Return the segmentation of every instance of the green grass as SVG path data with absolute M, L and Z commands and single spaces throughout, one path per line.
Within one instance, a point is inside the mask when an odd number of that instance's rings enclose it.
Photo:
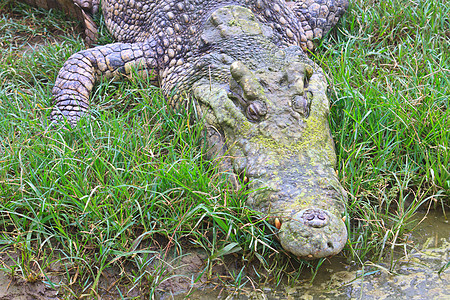
M 331 98 L 333 102 L 330 119 L 338 156 L 338 171 L 344 185 L 350 195 L 349 210 L 354 219 L 350 241 L 352 255 L 364 260 L 367 254 L 381 258 L 389 252 L 393 245 L 403 243 L 401 239 L 419 206 L 432 206 L 444 209 L 450 204 L 450 22 L 450 6 L 444 1 L 407 1 L 393 0 L 375 4 L 365 1 L 352 1 L 349 13 L 345 15 L 342 25 L 324 42 L 317 56 L 317 60 L 332 78 Z
M 28 281 L 41 280 L 53 272 L 66 274 L 64 280 L 52 284 L 65 290 L 67 297 L 98 293 L 102 273 L 107 269 L 126 270 L 115 285 L 123 292 L 135 288 L 151 296 L 170 275 L 171 253 L 183 254 L 189 246 L 205 248 L 208 254 L 204 272 L 213 278 L 213 266 L 221 261 L 224 254 L 239 252 L 238 261 L 244 266 L 250 261 L 258 263 L 229 272 L 227 284 L 238 290 L 248 279 L 249 274 L 261 282 L 279 283 L 284 277 L 293 282 L 301 276 L 307 263 L 288 257 L 273 238 L 273 228 L 257 213 L 245 207 L 246 189 L 235 191 L 217 170 L 215 162 L 206 161 L 202 152 L 202 124 L 194 123 L 195 110 L 174 111 L 167 107 L 158 89 L 151 87 L 148 81 L 135 76 L 115 82 L 103 82 L 94 88 L 92 116 L 73 130 L 48 129 L 45 123 L 51 109 L 51 92 L 58 70 L 70 55 L 84 47 L 76 22 L 67 22 L 60 13 L 49 13 L 8 2 L 1 4 L 0 43 L 0 251 L 10 254 L 12 263 L 0 265 L 5 272 Z M 348 13 L 339 25 L 320 46 L 314 58 L 330 76 L 331 125 L 338 155 L 338 174 L 350 197 L 348 205 L 350 237 L 344 253 L 349 259 L 361 262 L 389 257 L 395 246 L 411 245 L 405 238 L 419 206 L 445 209 L 450 203 L 450 99 L 450 35 L 449 4 L 435 0 L 415 2 L 397 0 L 374 4 L 370 1 L 353 1 Z M 318 270 L 321 262 L 311 265 L 313 271 Z M 34 51 L 27 44 L 41 44 Z
M 116 82 L 103 82 L 96 87 L 93 93 L 92 119 L 85 119 L 75 130 L 48 129 L 46 121 L 51 108 L 51 90 L 58 70 L 71 54 L 83 48 L 81 36 L 73 36 L 72 23 L 65 23 L 63 16 L 39 11 L 23 6 L 11 10 L 34 16 L 26 20 L 12 18 L 11 14 L 5 14 L 2 21 L 4 41 L 0 71 L 1 92 L 0 123 L 1 138 L 0 175 L 0 251 L 8 254 L 12 251 L 21 255 L 11 257 L 14 263 L 3 263 L 2 269 L 9 274 L 31 281 L 42 279 L 54 266 L 67 276 L 60 284 L 71 295 L 95 294 L 99 289 L 101 274 L 109 268 L 127 269 L 129 273 L 119 278 L 116 286 L 124 292 L 136 286 L 143 289 L 142 293 L 152 295 L 161 283 L 172 275 L 169 267 L 174 250 L 181 255 L 191 247 L 202 247 L 209 255 L 204 271 L 212 278 L 212 267 L 221 261 L 223 255 L 240 251 L 240 264 L 250 260 L 259 261 L 261 270 L 272 268 L 268 256 L 274 254 L 279 257 L 276 261 L 286 260 L 273 236 L 273 229 L 262 216 L 245 207 L 246 188 L 236 191 L 230 187 L 225 177 L 217 172 L 216 162 L 205 161 L 203 151 L 203 128 L 201 123 L 194 123 L 195 115 L 194 109 L 175 111 L 168 108 L 159 90 L 151 86 L 149 81 L 135 76 Z M 40 26 L 47 26 L 50 33 L 41 40 L 48 43 L 33 51 L 27 45 L 30 35 L 41 36 Z M 52 31 L 59 27 L 68 32 L 67 36 L 52 35 Z M 247 276 L 242 273 L 234 281 L 239 282 Z M 42 24 L 29 24 L 39 19 L 44 19 Z M 24 36 L 11 42 L 10 36 Z M 34 26 L 36 31 L 28 32 Z M 285 263 L 280 269 L 287 268 Z

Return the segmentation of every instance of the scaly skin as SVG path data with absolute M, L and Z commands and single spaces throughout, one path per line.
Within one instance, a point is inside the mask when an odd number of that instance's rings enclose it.
M 241 7 L 232 6 L 218 9 L 204 26 L 203 40 L 215 40 L 222 54 L 214 52 L 202 57 L 200 65 L 208 66 L 210 77 L 204 76 L 193 84 L 193 93 L 207 124 L 212 148 L 220 155 L 226 154 L 234 159 L 223 162 L 222 168 L 250 177 L 249 189 L 254 190 L 248 197 L 247 204 L 257 210 L 278 219 L 281 223 L 279 238 L 284 249 L 298 256 L 311 259 L 334 255 L 344 247 L 347 237 L 346 227 L 341 217 L 345 210 L 346 197 L 334 171 L 336 160 L 333 142 L 328 124 L 329 103 L 326 94 L 326 80 L 320 68 L 307 58 L 299 46 L 281 48 L 270 41 L 272 37 L 259 34 L 264 31 L 262 24 L 256 22 L 251 11 Z M 253 49 L 258 51 L 249 52 L 242 49 Z
M 327 120 L 329 104 L 325 94 L 326 82 L 321 69 L 306 57 L 304 51 L 314 49 L 312 38 L 321 38 L 335 24 L 348 5 L 346 0 L 331 0 L 297 1 L 289 8 L 283 0 L 224 0 L 212 1 L 204 0 L 168 1 L 102 0 L 102 8 L 108 28 L 119 42 L 82 51 L 71 56 L 60 71 L 53 90 L 55 105 L 51 118 L 54 122 L 67 122 L 74 127 L 89 109 L 89 95 L 94 85 L 99 79 L 128 74 L 134 70 L 144 73 L 153 73 L 172 106 L 181 106 L 186 96 L 192 97 L 206 125 L 211 157 L 226 154 L 230 159 L 224 159 L 221 168 L 250 179 L 249 187 L 254 191 L 248 197 L 248 205 L 266 214 L 280 227 L 279 236 L 282 246 L 295 255 L 312 259 L 333 255 L 341 251 L 347 239 L 347 231 L 341 217 L 345 209 L 346 196 L 334 172 L 336 159 Z

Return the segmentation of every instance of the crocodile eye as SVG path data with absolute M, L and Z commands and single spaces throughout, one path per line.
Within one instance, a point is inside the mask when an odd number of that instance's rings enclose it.
M 312 100 L 312 93 L 308 90 L 306 97 L 304 96 L 300 96 L 298 95 L 293 98 L 292 105 L 294 110 L 298 112 L 305 117 L 308 118 L 310 113 L 310 108 Z
M 293 102 L 293 108 L 298 111 L 302 112 L 306 109 L 308 100 L 303 96 L 298 96 L 298 95 L 294 97 Z
M 266 104 L 260 101 L 252 101 L 248 106 L 246 112 L 248 118 L 253 121 L 258 121 L 264 116 L 267 114 L 267 109 Z
M 308 65 L 306 65 L 305 68 L 305 72 L 307 80 L 309 81 L 309 80 L 313 74 L 314 71 L 312 66 Z

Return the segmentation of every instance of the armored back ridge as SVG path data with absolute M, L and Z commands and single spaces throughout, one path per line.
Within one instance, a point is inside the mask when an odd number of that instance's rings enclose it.
M 194 0 L 172 1 L 102 0 L 102 7 L 107 27 L 119 42 L 82 51 L 71 56 L 61 69 L 53 90 L 55 106 L 50 119 L 55 123 L 65 123 L 74 127 L 89 109 L 89 95 L 95 83 L 102 77 L 115 77 L 136 70 L 153 73 L 171 105 L 180 106 L 187 97 L 192 97 L 202 120 L 206 123 L 210 157 L 228 155 L 221 165 L 222 171 L 231 171 L 238 176 L 245 176 L 250 180 L 249 187 L 253 192 L 248 196 L 247 205 L 268 215 L 279 229 L 279 239 L 284 248 L 295 255 L 311 259 L 329 256 L 340 252 L 346 243 L 347 231 L 341 217 L 345 209 L 346 197 L 334 171 L 336 160 L 333 143 L 327 121 L 329 105 L 326 95 L 326 81 L 321 69 L 305 56 L 305 51 L 314 49 L 313 39 L 320 38 L 334 26 L 349 4 L 344 0 L 293 1 L 289 7 L 284 1 L 247 0 L 219 1 Z

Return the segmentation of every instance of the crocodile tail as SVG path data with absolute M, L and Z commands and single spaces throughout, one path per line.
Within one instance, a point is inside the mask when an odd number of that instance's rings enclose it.
M 141 75 L 146 75 L 147 72 L 151 76 L 157 69 L 157 65 L 155 51 L 155 42 L 146 41 L 145 43 L 116 43 L 97 47 L 84 50 L 74 54 L 68 59 L 60 70 L 53 89 L 53 102 L 55 106 L 51 114 L 50 119 L 52 123 L 62 123 L 66 120 L 71 127 L 75 127 L 80 119 L 86 114 L 89 108 L 89 97 L 95 83 L 102 78 L 109 78 L 116 77 L 120 75 L 129 75 L 136 71 Z
M 337 23 L 347 9 L 349 4 L 348 0 L 294 0 L 295 3 L 292 9 L 298 17 L 302 27 L 306 33 L 307 39 L 307 45 L 310 50 L 313 50 L 314 46 L 313 40 L 323 38 Z

